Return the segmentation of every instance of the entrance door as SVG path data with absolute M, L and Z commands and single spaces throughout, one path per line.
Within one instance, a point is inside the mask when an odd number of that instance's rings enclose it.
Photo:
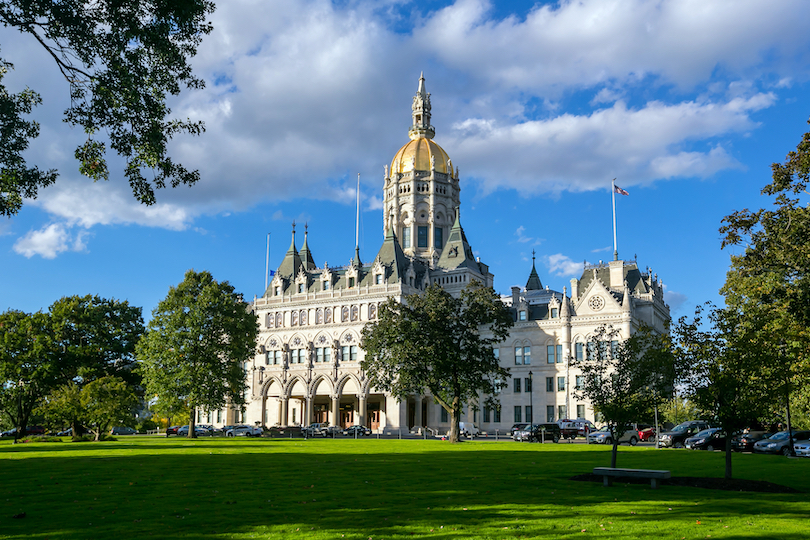
M 367 425 L 370 429 L 375 430 L 379 428 L 381 421 L 381 416 L 380 405 L 377 401 L 377 403 L 369 403 L 367 407 Z
M 340 416 L 341 428 L 348 428 L 354 424 L 353 417 L 353 410 L 348 410 L 346 411 L 341 411 Z

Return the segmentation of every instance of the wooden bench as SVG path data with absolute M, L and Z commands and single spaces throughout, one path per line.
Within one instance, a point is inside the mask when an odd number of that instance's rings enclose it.
M 633 469 L 598 467 L 593 469 L 593 474 L 599 476 L 603 477 L 604 486 L 610 486 L 613 478 L 629 477 L 634 478 L 649 478 L 651 482 L 651 489 L 657 489 L 659 485 L 659 480 L 664 479 L 669 479 L 671 475 L 669 470 L 655 470 Z

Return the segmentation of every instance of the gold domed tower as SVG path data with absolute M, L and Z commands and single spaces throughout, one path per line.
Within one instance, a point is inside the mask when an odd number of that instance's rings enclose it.
M 384 234 L 392 227 L 406 254 L 435 263 L 440 256 L 456 217 L 456 210 L 460 204 L 458 170 L 453 170 L 452 162 L 447 154 L 433 139 L 435 131 L 430 123 L 431 117 L 430 94 L 425 91 L 425 80 L 422 74 L 419 80 L 418 90 L 413 99 L 412 112 L 413 123 L 409 131 L 410 141 L 400 148 L 392 160 L 390 170 L 386 165 L 384 192 Z

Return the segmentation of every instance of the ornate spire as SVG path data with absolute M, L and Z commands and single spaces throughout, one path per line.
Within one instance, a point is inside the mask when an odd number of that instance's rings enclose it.
M 413 99 L 412 111 L 413 125 L 409 131 L 409 135 L 411 139 L 425 138 L 432 139 L 436 132 L 430 123 L 431 119 L 431 111 L 430 94 L 425 91 L 425 80 L 422 72 L 420 76 L 418 89 L 416 94 Z
M 525 288 L 527 291 L 532 290 L 542 290 L 543 288 L 540 278 L 536 271 L 535 264 L 535 252 L 533 249 L 532 254 L 532 269 Z
M 305 223 L 305 237 L 303 245 L 299 253 L 299 256 L 306 270 L 312 270 L 316 268 L 316 265 L 308 245 L 308 225 L 309 224 Z

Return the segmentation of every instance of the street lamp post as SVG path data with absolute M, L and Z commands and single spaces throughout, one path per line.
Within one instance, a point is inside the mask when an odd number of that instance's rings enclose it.
M 528 372 L 529 379 L 529 383 L 530 411 L 531 417 L 529 420 L 529 425 L 533 424 L 533 384 L 532 379 L 533 381 L 533 377 L 532 370 Z

